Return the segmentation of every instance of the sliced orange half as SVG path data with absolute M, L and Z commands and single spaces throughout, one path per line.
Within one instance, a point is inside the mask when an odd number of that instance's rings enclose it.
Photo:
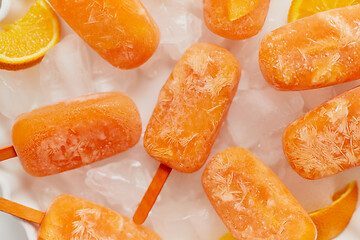
M 319 12 L 321 12 L 337 8 L 345 7 L 353 5 L 360 4 L 360 0 L 293 0 L 289 11 L 288 18 L 288 22 L 292 22 L 305 17 L 310 16 Z
M 315 224 L 318 232 L 317 240 L 327 240 L 332 239 L 339 235 L 346 227 L 350 221 L 354 212 L 355 211 L 358 199 L 358 189 L 357 182 L 355 181 L 346 186 L 346 187 L 333 195 L 333 203 L 327 207 L 310 213 L 310 216 Z
M 228 6 L 228 13 L 230 21 L 234 21 L 246 15 L 256 8 L 259 2 L 259 0 L 227 0 Z
M 0 69 L 13 70 L 23 69 L 32 66 L 41 61 L 46 52 L 58 42 L 60 37 L 60 24 L 56 15 L 49 5 L 43 0 L 37 0 L 35 2 L 25 16 L 14 23 L 4 28 L 4 31 L 0 33 Z

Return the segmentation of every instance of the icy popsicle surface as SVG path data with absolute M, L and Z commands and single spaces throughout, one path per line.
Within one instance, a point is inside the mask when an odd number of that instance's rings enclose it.
M 157 25 L 139 0 L 95 0 L 84 0 L 80 1 L 76 0 L 49 0 L 49 2 L 57 12 L 82 39 L 100 55 L 114 66 L 125 69 L 135 68 L 147 61 L 154 53 L 159 43 L 160 35 Z
M 283 137 L 283 147 L 286 158 L 295 171 L 304 178 L 311 179 L 317 179 L 336 174 L 350 168 L 360 165 L 360 86 L 342 94 L 314 109 L 292 123 L 285 129 Z
M 127 218 L 111 210 L 91 202 L 69 195 L 60 195 L 53 201 L 46 214 L 40 226 L 38 239 L 41 240 L 59 239 L 64 240 L 66 239 L 71 240 L 124 240 L 160 240 L 161 238 L 154 232 L 141 225 L 137 225 Z
M 239 40 L 249 38 L 257 34 L 262 29 L 268 12 L 270 0 L 221 0 L 223 1 L 215 0 L 203 0 L 204 6 L 204 19 L 207 26 L 214 33 L 228 39 Z
M 47 176 L 80 167 L 103 159 L 129 149 L 137 143 L 141 134 L 141 119 L 137 108 L 134 102 L 127 96 L 119 92 L 108 92 L 106 93 L 98 93 L 79 97 L 43 107 L 21 115 L 16 120 L 12 130 L 12 138 L 15 150 L 25 170 L 30 174 L 34 176 Z
M 205 191 L 211 203 L 235 239 L 242 240 L 248 239 L 289 240 L 312 240 L 316 239 L 316 229 L 310 217 L 278 177 L 264 164 L 246 149 L 234 147 L 225 150 L 216 155 L 207 165 L 202 177 L 202 183 Z
M 154 110 L 146 130 L 144 138 L 144 145 L 147 151 L 151 156 L 169 167 L 181 172 L 189 173 L 200 169 L 206 161 L 220 128 L 236 92 L 240 77 L 241 72 L 239 64 L 233 55 L 225 49 L 216 45 L 207 43 L 198 43 L 189 48 L 182 57 L 175 67 L 172 73 L 163 87 L 160 92 L 157 104 Z
M 360 78 L 360 5 L 346 7 L 316 14 L 306 18 L 293 22 L 271 32 L 264 37 L 262 41 L 259 54 L 259 58 L 261 70 L 265 78 L 271 85 L 280 90 L 303 90 L 323 87 L 354 80 Z

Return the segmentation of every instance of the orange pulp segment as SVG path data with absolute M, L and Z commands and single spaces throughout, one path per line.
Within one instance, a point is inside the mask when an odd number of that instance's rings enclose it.
M 252 11 L 255 7 L 256 8 L 259 3 L 259 0 L 228 0 L 228 13 L 230 21 L 233 21 L 238 19 Z
M 127 218 L 111 210 L 99 205 L 83 199 L 69 195 L 61 195 L 54 199 L 43 220 L 39 229 L 38 240 L 61 239 L 78 239 L 95 240 L 104 239 L 141 240 L 160 240 L 161 238 L 155 233 L 149 229 L 141 225 L 137 225 Z
M 249 38 L 257 34 L 262 29 L 268 12 L 270 0 L 204 0 L 203 3 L 204 19 L 206 24 L 210 31 L 222 37 L 234 40 L 240 40 Z
M 0 40 L 1 44 L 0 49 L 0 68 L 8 70 L 18 70 L 30 67 L 41 61 L 46 52 L 58 42 L 60 37 L 60 24 L 56 15 L 48 4 L 43 0 L 37 0 L 35 2 L 25 16 L 14 23 L 4 28 L 5 31 L 0 33 Z
M 227 233 L 220 238 L 218 239 L 221 240 L 235 240 L 231 233 Z
M 345 7 L 353 5 L 360 4 L 360 0 L 320 0 L 322 1 L 316 0 L 293 0 L 291 4 L 291 5 L 288 16 L 288 22 L 292 22 L 302 18 L 310 16 L 319 12 L 322 12 L 338 8 Z
M 317 240 L 329 240 L 334 238 L 340 234 L 346 227 L 350 221 L 354 212 L 355 211 L 358 199 L 358 189 L 357 182 L 355 181 L 346 186 L 346 187 L 333 195 L 333 203 L 327 207 L 310 213 L 310 216 L 315 224 L 317 228 L 318 233 Z

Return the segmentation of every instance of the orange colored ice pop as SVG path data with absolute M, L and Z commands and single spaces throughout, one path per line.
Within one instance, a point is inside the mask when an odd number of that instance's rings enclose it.
M 347 7 L 319 13 L 290 23 L 271 32 L 264 37 L 261 44 L 259 55 L 259 59 L 261 70 L 265 78 L 271 85 L 280 90 L 303 90 L 323 87 L 350 81 L 355 80 L 360 78 L 360 33 L 359 29 L 360 25 L 360 5 L 355 5 Z
M 55 104 L 43 107 L 21 115 L 17 118 L 12 130 L 12 137 L 14 148 L 8 147 L 0 150 L 1 160 L 11 157 L 15 157 L 17 154 L 25 170 L 31 175 L 40 177 L 54 174 L 80 167 L 98 161 L 129 149 L 137 143 L 141 134 L 141 119 L 137 108 L 133 101 L 127 96 L 119 92 L 109 92 L 105 93 L 98 93 L 75 98 Z
M 286 158 L 294 170 L 303 177 L 309 179 L 317 179 L 336 174 L 350 168 L 355 167 L 360 165 L 360 90 L 360 86 L 340 95 L 316 108 L 292 123 L 286 128 L 283 137 L 283 147 Z
M 220 217 L 235 239 L 242 240 L 264 239 L 299 240 L 315 240 L 317 234 L 315 226 L 310 217 L 291 193 L 277 176 L 263 163 L 247 150 L 242 148 L 234 147 L 225 150 L 216 155 L 207 165 L 202 177 L 202 183 L 205 191 L 211 203 Z
M 99 54 L 110 63 L 114 66 L 124 69 L 131 69 L 139 66 L 148 60 L 156 50 L 159 43 L 160 35 L 158 27 L 152 18 L 139 0 L 95 0 L 84 0 L 80 1 L 76 0 L 49 0 L 49 2 L 57 12 L 82 39 Z
M 204 6 L 204 17 L 207 27 L 216 34 L 228 39 L 239 40 L 249 38 L 255 35 L 262 29 L 268 12 L 270 0 L 221 0 L 223 1 L 215 0 L 203 0 Z
M 95 240 L 105 239 L 138 240 L 160 240 L 161 238 L 155 233 L 146 227 L 134 224 L 131 220 L 111 210 L 99 205 L 83 199 L 69 195 L 61 195 L 54 199 L 47 212 L 45 213 L 2 198 L 0 198 L 0 210 L 40 225 L 38 233 L 38 240 L 72 239 Z
M 144 135 L 144 146 L 149 155 L 162 163 L 139 207 L 134 216 L 134 222 L 142 223 L 145 219 L 172 168 L 183 173 L 191 173 L 200 169 L 206 161 L 236 92 L 241 72 L 239 63 L 231 53 L 219 46 L 207 43 L 199 43 L 190 47 L 184 54 L 175 67 L 172 73 L 160 92 L 157 104 L 154 110 Z

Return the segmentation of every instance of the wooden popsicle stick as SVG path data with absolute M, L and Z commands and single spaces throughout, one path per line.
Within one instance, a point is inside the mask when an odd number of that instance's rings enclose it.
M 0 148 L 0 161 L 2 161 L 12 158 L 16 157 L 17 155 L 13 146 L 7 146 L 9 147 Z
M 143 224 L 146 219 L 156 200 L 168 177 L 171 172 L 172 169 L 163 164 L 161 164 L 158 169 L 154 177 L 153 178 L 151 183 L 141 201 L 133 217 L 133 221 L 137 224 Z
M 43 218 L 44 218 L 45 214 L 44 212 L 30 208 L 26 206 L 17 203 L 6 199 L 1 197 L 0 198 L 0 211 L 10 214 L 23 219 L 34 223 L 41 224 Z

